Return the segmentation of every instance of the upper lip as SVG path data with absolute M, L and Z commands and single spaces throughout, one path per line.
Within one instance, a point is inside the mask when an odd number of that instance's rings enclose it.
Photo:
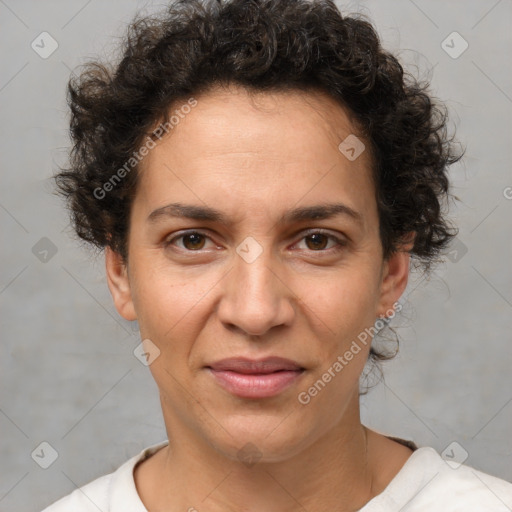
M 207 366 L 216 371 L 231 371 L 244 374 L 266 374 L 278 371 L 297 371 L 305 369 L 293 361 L 285 358 L 277 357 L 269 357 L 262 359 L 256 360 L 243 357 L 234 357 L 220 360 Z

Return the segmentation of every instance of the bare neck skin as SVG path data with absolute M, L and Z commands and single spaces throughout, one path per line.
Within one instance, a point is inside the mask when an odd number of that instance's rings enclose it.
M 312 445 L 287 460 L 274 463 L 245 463 L 227 458 L 213 450 L 193 433 L 180 427 L 179 423 L 167 417 L 170 444 L 136 467 L 134 473 L 138 493 L 149 512 L 165 510 L 170 512 L 188 510 L 219 512 L 244 510 L 250 512 L 262 511 L 279 512 L 302 510 L 313 512 L 332 509 L 341 512 L 357 511 L 383 491 L 412 454 L 411 450 L 365 427 L 359 420 L 359 399 L 356 393 L 339 424 Z M 293 415 L 285 421 L 293 422 Z

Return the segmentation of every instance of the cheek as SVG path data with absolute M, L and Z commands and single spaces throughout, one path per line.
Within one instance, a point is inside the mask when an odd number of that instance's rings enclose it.
M 302 282 L 299 295 L 302 299 L 305 312 L 310 311 L 310 316 L 318 318 L 320 322 L 338 346 L 349 341 L 367 327 L 374 324 L 378 301 L 378 281 L 374 271 L 369 267 L 366 272 L 353 268 L 348 268 L 332 274 L 329 278 L 320 282 L 312 279 Z
M 322 293 L 309 294 L 308 302 L 311 306 L 310 318 L 321 318 L 316 336 L 318 343 L 316 347 L 318 364 L 303 385 L 297 398 L 300 407 L 304 407 L 303 412 L 308 418 L 322 417 L 322 424 L 316 426 L 321 430 L 335 424 L 340 421 L 352 397 L 358 393 L 360 376 L 367 361 L 371 343 L 371 339 L 368 334 L 370 328 L 374 325 L 377 304 L 374 280 L 355 279 L 352 272 L 352 278 L 338 281 L 331 280 L 329 286 L 325 286 Z
M 149 259 L 145 262 L 138 262 L 138 270 L 133 279 L 132 295 L 142 336 L 152 339 L 163 348 L 167 347 L 179 338 L 180 342 L 175 348 L 187 345 L 187 339 L 200 330 L 202 324 L 201 319 L 204 314 L 204 308 L 208 301 L 208 295 L 214 288 L 220 278 L 215 274 L 195 273 L 188 270 L 170 271 L 167 265 L 159 265 Z

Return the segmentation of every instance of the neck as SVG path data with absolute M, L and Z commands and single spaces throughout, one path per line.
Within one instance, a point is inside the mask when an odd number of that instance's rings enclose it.
M 304 509 L 310 512 L 324 511 L 329 509 L 345 512 L 358 510 L 377 494 L 375 458 L 372 454 L 373 438 L 360 422 L 359 409 L 359 398 L 357 394 L 343 416 L 342 421 L 312 444 L 286 460 L 277 462 L 258 462 L 252 465 L 223 456 L 200 438 L 193 435 L 170 418 L 165 418 L 169 434 L 169 446 L 159 452 L 153 458 L 153 468 L 151 482 L 146 484 L 139 478 L 138 487 L 141 498 L 149 510 L 178 510 L 222 512 L 244 510 L 249 512 L 265 510 L 269 512 L 289 512 Z

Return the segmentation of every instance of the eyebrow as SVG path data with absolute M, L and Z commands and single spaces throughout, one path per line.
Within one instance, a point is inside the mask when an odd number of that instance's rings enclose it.
M 298 207 L 286 212 L 280 217 L 279 222 L 283 224 L 311 220 L 326 220 L 341 215 L 349 217 L 358 223 L 363 225 L 363 218 L 362 214 L 350 207 L 342 203 L 329 203 L 303 207 Z M 211 207 L 194 205 L 187 205 L 179 203 L 172 203 L 156 209 L 148 216 L 147 221 L 151 223 L 155 222 L 164 217 L 173 217 L 184 218 L 201 221 L 207 221 L 218 222 L 226 225 L 230 224 L 228 217 L 222 212 Z

